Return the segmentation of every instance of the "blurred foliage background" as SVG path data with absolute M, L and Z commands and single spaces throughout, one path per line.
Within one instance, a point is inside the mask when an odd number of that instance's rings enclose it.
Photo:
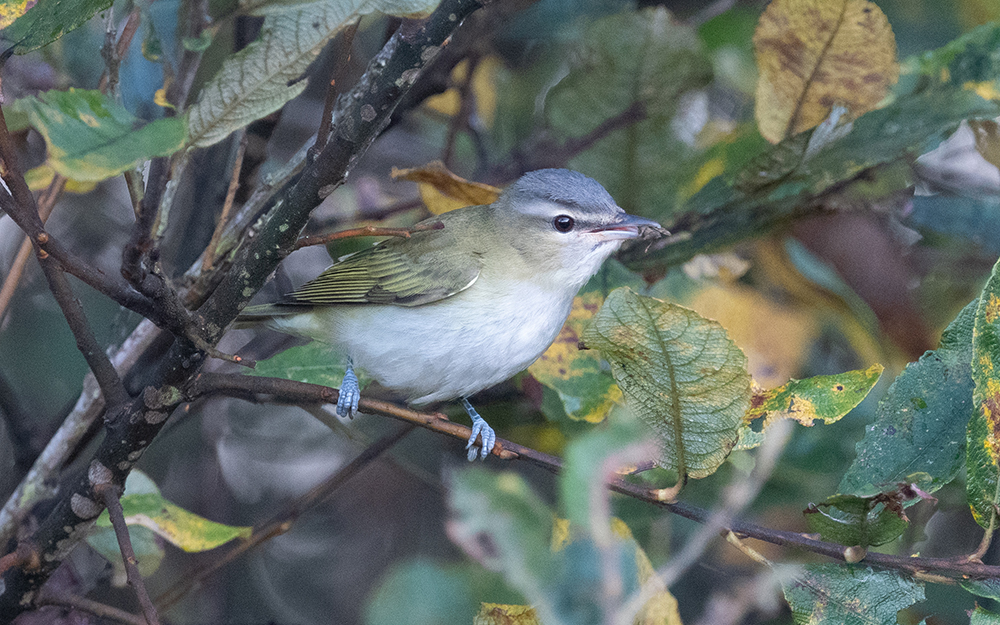
M 526 169 L 567 165 L 601 181 L 624 209 L 684 232 L 684 215 L 719 203 L 709 181 L 720 175 L 739 187 L 737 175 L 766 145 L 754 117 L 757 69 L 752 38 L 766 2 L 537 1 L 496 3 L 472 16 L 393 116 L 392 124 L 352 171 L 350 181 L 314 212 L 309 233 L 369 223 L 405 227 L 427 215 L 416 184 L 391 179 L 390 171 L 440 160 L 461 176 L 503 187 Z M 836 424 L 795 430 L 774 473 L 745 515 L 768 527 L 808 532 L 803 509 L 834 494 L 881 396 L 905 364 L 936 347 L 942 330 L 981 289 L 999 252 L 1000 182 L 997 127 L 963 125 L 941 145 L 927 137 L 866 168 L 865 178 L 825 196 L 823 208 L 748 232 L 733 226 L 705 253 L 631 250 L 622 259 L 656 295 L 718 320 L 747 355 L 755 382 L 767 388 L 798 378 L 885 365 L 882 382 L 865 402 Z M 469 623 L 481 602 L 525 603 L 501 577 L 471 562 L 448 536 L 445 476 L 465 462 L 458 443 L 419 429 L 326 500 L 297 517 L 288 530 L 206 578 L 165 612 L 171 623 Z M 365 416 L 333 432 L 302 409 L 212 399 L 178 412 L 139 464 L 171 502 L 217 522 L 248 527 L 279 513 L 350 460 L 366 443 L 399 426 L 387 419 Z M 0 321 L 0 412 L 30 416 L 30 427 L 0 423 L 0 493 L 11 493 L 31 461 L 77 399 L 87 369 L 40 272 L 32 261 Z M 334 40 L 311 67 L 304 93 L 248 129 L 246 184 L 265 179 L 301 147 L 318 127 L 329 76 L 352 85 L 399 19 L 368 15 L 351 41 Z M 672 588 L 684 623 L 792 623 L 775 575 L 719 541 Z M 207 244 L 225 194 L 236 142 L 231 139 L 196 153 L 178 192 L 161 259 L 169 274 L 179 279 Z M 476 406 L 503 437 L 555 455 L 596 426 L 566 417 L 566 405 L 530 372 L 480 395 Z M 902 68 L 895 96 L 926 78 L 915 59 L 1000 16 L 998 4 L 989 0 L 878 0 L 893 33 Z M 119 177 L 62 200 L 47 227 L 106 273 L 116 273 L 133 211 Z M 32 55 L 11 57 L 3 73 L 5 103 L 47 89 L 97 86 L 103 26 L 97 19 Z M 143 31 L 121 67 L 121 102 L 134 114 L 147 120 L 163 115 L 153 98 L 165 79 L 156 56 L 173 54 L 181 0 L 161 0 L 143 6 Z M 881 550 L 947 557 L 972 552 L 980 540 L 958 479 L 909 511 L 924 523 Z M 614 498 L 614 515 L 623 519 L 655 567 L 668 562 L 699 526 L 632 499 Z M 194 90 L 208 81 L 232 49 L 253 39 L 261 20 L 238 12 L 236 1 L 212 0 L 209 9 L 218 27 L 202 62 Z M 901 613 L 899 623 L 966 623 L 977 599 L 955 586 L 927 585 L 926 599 Z M 116 605 L 135 606 L 130 590 L 103 584 L 111 569 L 95 554 L 78 548 L 66 586 Z M 318 273 L 335 257 L 369 243 L 354 241 L 296 252 L 285 261 L 265 299 Z M 77 291 L 103 345 L 119 344 L 140 320 L 77 282 Z M 723 489 L 754 465 L 753 454 L 737 450 L 714 475 L 687 485 L 684 500 L 711 508 Z M 156 598 L 218 555 L 169 550 L 148 585 Z M 899 123 L 918 126 L 937 113 L 954 126 L 965 115 L 960 106 L 929 99 Z M 237 331 L 226 337 L 222 350 L 268 354 L 281 339 Z M 510 466 L 551 506 L 559 486 L 545 470 Z M 0 273 L 7 274 L 22 238 L 9 219 L 0 219 Z M 24 148 L 38 166 L 46 159 L 43 141 L 34 133 L 24 135 Z M 779 561 L 791 555 L 764 544 L 759 551 Z M 768 202 L 789 191 L 780 177 Z M 115 15 L 124 15 L 132 4 L 116 2 Z M 998 563 L 994 548 L 984 561 Z M 802 185 L 818 184 L 815 172 Z

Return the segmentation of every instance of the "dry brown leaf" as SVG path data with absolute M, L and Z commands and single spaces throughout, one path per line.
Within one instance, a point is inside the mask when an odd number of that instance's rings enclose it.
M 759 71 L 756 99 L 756 117 L 761 134 L 772 144 L 815 126 L 828 117 L 833 106 L 839 104 L 847 108 L 851 117 L 855 118 L 875 107 L 897 80 L 899 73 L 894 35 L 886 17 L 876 5 L 866 0 L 773 0 L 761 17 L 753 39 Z
M 402 179 L 418 183 L 421 198 L 432 214 L 441 214 L 459 208 L 472 205 L 489 204 L 496 200 L 502 190 L 487 184 L 470 181 L 460 177 L 451 172 L 438 160 L 421 167 L 405 169 L 393 168 L 391 175 L 393 179 Z

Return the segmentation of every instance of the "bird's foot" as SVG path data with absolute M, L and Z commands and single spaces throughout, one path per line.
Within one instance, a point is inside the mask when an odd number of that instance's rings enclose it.
M 470 437 L 466 446 L 468 460 L 473 461 L 479 456 L 483 461 L 487 457 L 495 446 L 496 438 L 496 433 L 478 413 L 466 398 L 460 398 L 463 406 L 472 420 L 472 429 Z M 480 435 L 482 438 L 482 447 L 477 447 L 473 446 Z
M 339 390 L 336 412 L 338 416 L 345 417 L 353 419 L 354 415 L 358 412 L 360 393 L 359 381 L 350 364 L 348 364 L 346 371 Z

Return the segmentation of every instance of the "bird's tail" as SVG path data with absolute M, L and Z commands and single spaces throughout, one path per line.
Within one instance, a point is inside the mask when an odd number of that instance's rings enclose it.
M 245 329 L 250 328 L 271 322 L 277 318 L 308 312 L 309 306 L 283 304 L 264 304 L 249 306 L 240 313 L 233 325 L 233 329 Z

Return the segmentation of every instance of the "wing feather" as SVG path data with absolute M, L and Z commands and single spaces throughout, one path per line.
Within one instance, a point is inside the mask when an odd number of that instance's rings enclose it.
M 383 241 L 368 249 L 346 256 L 328 268 L 316 278 L 285 297 L 281 303 L 311 305 L 352 304 L 372 303 L 417 306 L 447 298 L 470 287 L 478 278 L 481 266 L 475 252 L 463 253 L 456 250 L 454 244 L 454 228 L 418 232 L 407 239 L 396 238 Z

